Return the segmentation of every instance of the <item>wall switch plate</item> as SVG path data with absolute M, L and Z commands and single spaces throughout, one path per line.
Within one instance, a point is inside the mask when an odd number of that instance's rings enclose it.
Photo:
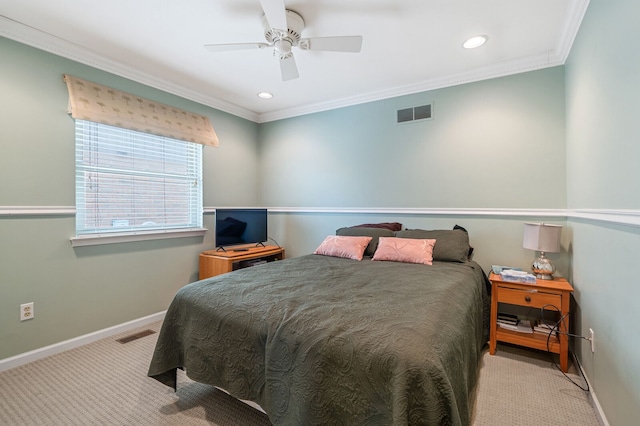
M 20 321 L 25 321 L 34 318 L 34 304 L 35 303 L 31 302 L 30 303 L 22 304 L 20 306 Z

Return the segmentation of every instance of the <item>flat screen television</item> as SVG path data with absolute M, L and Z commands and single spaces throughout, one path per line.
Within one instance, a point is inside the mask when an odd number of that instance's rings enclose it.
M 233 208 L 221 208 L 216 210 L 216 216 L 215 243 L 217 248 L 224 250 L 225 247 L 250 244 L 261 245 L 268 239 L 267 232 L 267 209 Z

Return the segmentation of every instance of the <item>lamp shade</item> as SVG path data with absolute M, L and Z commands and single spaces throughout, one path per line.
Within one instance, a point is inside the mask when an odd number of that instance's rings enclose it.
M 524 228 L 523 247 L 527 249 L 551 253 L 560 251 L 560 241 L 562 226 L 542 223 L 525 223 Z

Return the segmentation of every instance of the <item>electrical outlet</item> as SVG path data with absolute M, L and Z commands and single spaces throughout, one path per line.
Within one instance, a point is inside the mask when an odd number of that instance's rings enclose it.
M 594 333 L 593 329 L 589 328 L 590 336 L 589 338 L 591 347 L 591 352 L 593 353 L 595 352 L 594 339 Z
M 20 306 L 20 321 L 23 321 L 28 320 L 34 318 L 34 304 L 35 303 L 31 302 L 30 303 L 22 304 Z

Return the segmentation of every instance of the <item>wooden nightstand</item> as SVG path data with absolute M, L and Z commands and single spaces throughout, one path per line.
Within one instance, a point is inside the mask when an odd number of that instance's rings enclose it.
M 536 284 L 530 284 L 502 281 L 500 275 L 491 273 L 489 277 L 492 284 L 492 294 L 490 332 L 490 355 L 495 354 L 497 341 L 504 342 L 546 351 L 548 336 L 537 333 L 524 333 L 510 330 L 497 326 L 498 303 L 515 305 L 554 311 L 559 308 L 561 317 L 565 319 L 559 324 L 560 337 L 552 336 L 549 342 L 549 351 L 560 355 L 560 367 L 564 373 L 568 368 L 568 338 L 567 333 L 569 329 L 569 316 L 570 296 L 574 288 L 563 278 L 556 278 L 552 280 L 537 280 Z
M 202 252 L 199 257 L 199 279 L 203 279 L 215 276 L 253 265 L 255 261 L 264 261 L 268 262 L 285 259 L 285 249 L 281 247 L 268 245 L 257 247 L 253 246 L 249 247 L 245 247 L 242 251 L 237 251 L 240 247 L 231 248 L 224 251 L 211 250 Z

